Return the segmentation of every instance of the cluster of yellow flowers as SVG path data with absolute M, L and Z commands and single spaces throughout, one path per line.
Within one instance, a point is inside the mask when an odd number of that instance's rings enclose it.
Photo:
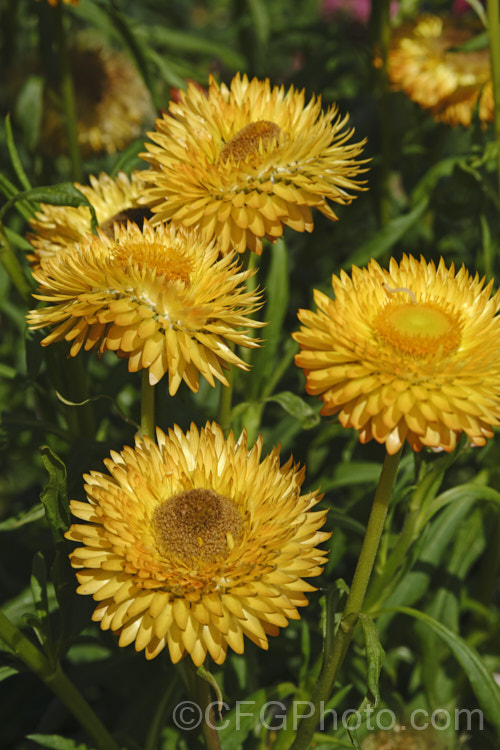
M 228 367 L 248 368 L 232 346 L 258 346 L 248 330 L 262 325 L 252 317 L 262 304 L 262 294 L 247 290 L 248 271 L 237 260 L 246 249 L 261 254 L 264 239 L 275 241 L 287 226 L 298 231 L 313 231 L 312 208 L 335 220 L 331 204 L 350 204 L 365 166 L 358 158 L 365 144 L 351 142 L 352 132 L 334 107 L 323 112 L 319 98 L 305 102 L 304 93 L 237 75 L 228 88 L 211 78 L 207 92 L 192 84 L 157 122 L 143 156 L 150 168 L 127 175 L 92 177 L 90 186 L 77 185 L 96 210 L 98 230 L 92 235 L 90 210 L 43 205 L 31 224 L 33 274 L 39 285 L 36 297 L 47 304 L 28 314 L 31 328 L 51 328 L 41 344 L 69 340 L 71 357 L 83 350 L 112 351 L 128 361 L 129 371 L 147 370 L 151 386 L 167 376 L 171 396 L 183 382 L 197 392 L 200 373 L 211 385 L 225 384 Z M 219 425 L 209 423 L 202 429 L 157 431 L 157 443 L 144 435 L 105 462 L 109 473 L 93 472 L 85 477 L 88 502 L 71 502 L 74 515 L 87 523 L 72 525 L 66 537 L 81 544 L 70 557 L 83 593 L 99 602 L 92 618 L 118 635 L 121 647 L 133 643 L 151 659 L 167 646 L 174 663 L 188 653 L 197 666 L 209 655 L 222 664 L 229 647 L 240 654 L 244 636 L 267 649 L 267 638 L 296 617 L 313 587 L 302 579 L 319 575 L 326 555 L 318 546 L 330 536 L 321 530 L 326 512 L 311 510 L 320 498 L 317 492 L 300 494 L 305 472 L 290 461 L 281 467 L 277 449 L 261 460 L 262 440 L 249 447 L 245 435 L 225 437 Z M 460 269 L 406 256 L 385 270 L 375 262 L 332 278 L 335 300 L 315 291 L 318 312 L 299 311 L 303 328 L 294 336 L 302 348 L 295 361 L 306 373 L 308 392 L 324 399 L 323 415 L 337 415 L 343 426 L 356 428 L 363 443 L 373 438 L 395 454 L 406 440 L 415 451 L 426 447 L 451 451 L 464 431 L 473 445 L 483 445 L 500 421 L 500 291 L 491 296 L 492 286 Z
M 330 203 L 350 204 L 364 163 L 356 161 L 364 144 L 350 142 L 352 132 L 334 108 L 323 112 L 318 98 L 305 103 L 304 93 L 237 75 L 229 88 L 211 78 L 206 92 L 191 84 L 162 117 L 144 155 L 151 168 L 126 175 L 90 177 L 90 186 L 76 184 L 95 210 L 98 228 L 92 235 L 90 209 L 43 205 L 31 222 L 32 270 L 39 287 L 35 297 L 47 303 L 27 315 L 31 328 L 51 328 L 42 345 L 64 340 L 71 342 L 70 357 L 83 350 L 112 351 L 128 361 L 129 371 L 146 370 L 152 387 L 167 375 L 170 395 L 175 395 L 182 381 L 196 393 L 200 374 L 213 386 L 216 380 L 227 386 L 227 367 L 248 368 L 233 346 L 252 347 L 259 345 L 248 330 L 263 325 L 252 316 L 262 306 L 262 295 L 246 287 L 252 273 L 237 261 L 246 248 L 260 254 L 264 237 L 274 242 L 288 225 L 297 231 L 313 231 L 312 207 L 335 219 Z M 67 538 L 82 543 L 71 556 L 82 594 L 91 594 L 98 603 L 93 618 L 119 635 L 120 646 L 133 643 L 151 659 L 167 646 L 174 663 L 188 653 L 197 666 L 210 654 L 215 663 L 224 662 L 228 646 L 241 653 L 245 636 L 267 649 L 267 636 L 277 634 L 307 601 L 304 593 L 315 589 L 303 579 L 319 575 L 326 557 L 318 545 L 330 536 L 321 529 L 326 511 L 312 511 L 320 498 L 317 492 L 300 494 L 305 471 L 291 461 L 280 467 L 279 449 L 261 460 L 262 440 L 249 447 L 244 433 L 238 441 L 214 423 L 201 429 L 157 431 L 157 443 L 145 435 L 106 462 L 109 473 L 92 472 L 86 479 L 87 502 L 71 502 L 73 514 L 88 523 L 71 525 Z

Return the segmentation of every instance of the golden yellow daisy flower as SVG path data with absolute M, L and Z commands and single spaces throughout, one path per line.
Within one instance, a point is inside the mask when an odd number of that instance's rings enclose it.
M 455 49 L 472 39 L 476 32 L 473 28 L 461 25 L 460 21 L 436 16 L 427 15 L 419 18 L 415 24 L 403 26 L 393 37 L 388 57 L 388 74 L 394 88 L 402 90 L 414 101 L 422 107 L 429 110 L 436 120 L 452 125 L 460 124 L 466 127 L 470 125 L 475 107 L 479 99 L 478 114 L 482 122 L 493 121 L 493 99 L 489 53 L 488 48 L 472 51 Z
M 322 415 L 337 414 L 341 425 L 359 430 L 360 441 L 364 443 L 373 438 L 386 446 L 388 453 L 395 454 L 406 440 L 416 452 L 424 446 L 452 451 L 461 432 L 465 432 L 473 445 L 482 447 L 500 421 L 500 290 L 491 296 L 493 281 L 484 287 L 484 278 L 472 277 L 463 266 L 456 274 L 453 264 L 448 269 L 442 258 L 437 268 L 434 263 L 405 255 L 399 265 L 393 258 L 385 271 L 373 259 L 365 269 L 352 268 L 352 279 L 344 272 L 331 278 L 335 300 L 316 290 L 314 296 L 318 311 L 299 310 L 299 319 L 305 325 L 294 336 L 303 350 L 296 356 L 296 364 L 305 370 L 307 392 L 324 400 Z
M 79 40 L 70 50 L 70 65 L 74 84 L 77 121 L 77 132 L 80 148 L 85 156 L 101 152 L 113 154 L 127 146 L 133 139 L 141 135 L 143 122 L 153 116 L 151 97 L 140 76 L 130 59 L 121 53 Z M 66 133 L 63 114 L 57 96 L 47 96 L 44 105 L 41 142 L 45 150 L 50 153 L 59 154 L 66 149 Z
M 291 461 L 281 466 L 277 447 L 261 461 L 262 437 L 249 450 L 244 432 L 237 442 L 231 432 L 227 438 L 215 422 L 200 430 L 193 424 L 185 435 L 176 425 L 167 435 L 157 429 L 157 443 L 146 437 L 137 437 L 135 448 L 127 447 L 104 462 L 110 475 L 94 471 L 85 476 L 88 502 L 71 501 L 73 515 L 89 523 L 72 525 L 65 537 L 83 544 L 70 555 L 72 566 L 78 570 L 79 594 L 91 594 L 98 604 L 92 618 L 118 635 L 120 647 L 135 643 L 136 651 L 145 650 L 146 659 L 153 659 L 166 645 L 175 664 L 187 653 L 198 667 L 208 654 L 220 665 L 225 659 L 228 646 L 238 653 L 244 652 L 244 635 L 263 649 L 268 649 L 268 635 L 277 635 L 290 619 L 299 619 L 297 608 L 308 604 L 304 592 L 316 590 L 302 578 L 320 575 L 326 553 L 316 547 L 331 535 L 320 531 L 327 511 L 311 511 L 320 499 L 316 491 L 300 495 L 305 472 Z
M 82 236 L 91 232 L 91 217 L 90 210 L 84 206 L 75 207 L 46 204 L 41 203 L 39 211 L 29 221 L 32 232 L 26 236 L 33 247 L 35 253 L 27 257 L 37 265 L 81 240 Z M 149 215 L 149 211 L 137 204 L 140 191 L 140 182 L 136 172 L 129 177 L 120 171 L 115 178 L 102 172 L 98 177 L 90 176 L 90 186 L 75 183 L 75 187 L 83 193 L 95 210 L 98 225 L 103 231 L 112 234 L 114 222 L 125 223 L 129 220 L 139 223 L 139 216 Z
M 269 80 L 250 80 L 237 74 L 230 86 L 220 85 L 211 77 L 207 93 L 192 83 L 180 96 L 180 101 L 170 101 L 168 113 L 156 121 L 156 132 L 149 134 L 155 144 L 145 144 L 149 152 L 141 155 L 151 164 L 151 169 L 144 173 L 146 195 L 144 199 L 155 214 L 152 222 L 171 221 L 186 226 L 198 225 L 210 237 L 216 237 L 223 254 L 233 248 L 242 253 L 247 247 L 258 254 L 262 253 L 262 237 L 274 241 L 282 235 L 284 224 L 298 231 L 313 231 L 311 207 L 315 207 L 331 219 L 337 219 L 329 203 L 349 204 L 353 198 L 349 191 L 362 188 L 355 178 L 363 169 L 356 159 L 365 143 L 348 143 L 354 131 L 344 129 L 349 116 L 339 117 L 336 106 L 322 112 L 320 98 L 313 97 L 306 105 L 304 94 L 291 87 L 286 94 L 283 87 L 271 87 Z
M 212 386 L 215 378 L 228 385 L 223 369 L 233 365 L 246 370 L 248 366 L 232 351 L 229 342 L 251 348 L 259 345 L 241 326 L 258 327 L 263 324 L 248 317 L 262 305 L 260 295 L 247 291 L 244 283 L 253 271 L 242 271 L 234 260 L 234 254 L 220 260 L 214 243 L 207 244 L 196 235 L 164 225 L 152 228 L 146 220 L 143 229 L 129 222 L 127 226 L 115 225 L 115 239 L 98 230 L 98 236 L 86 235 L 81 242 L 46 260 L 33 274 L 40 287 L 35 297 L 50 304 L 27 314 L 31 329 L 49 326 L 54 330 L 41 342 L 43 346 L 63 339 L 73 342 L 69 354 L 74 357 L 83 346 L 87 351 L 97 346 L 99 353 L 110 350 L 127 359 L 129 371 L 148 369 L 150 382 L 153 386 L 168 372 L 170 393 L 174 395 L 183 379 L 192 390 L 197 392 L 200 372 Z

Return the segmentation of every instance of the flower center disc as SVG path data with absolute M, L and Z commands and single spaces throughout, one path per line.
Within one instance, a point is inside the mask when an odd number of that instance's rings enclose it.
M 406 302 L 398 304 L 388 304 L 379 313 L 375 321 L 375 327 L 382 337 L 396 348 L 416 356 L 424 356 L 435 353 L 439 350 L 449 352 L 453 350 L 459 345 L 461 336 L 459 321 L 456 317 L 430 303 L 420 303 Z
M 130 221 L 137 224 L 142 230 L 144 219 L 151 219 L 151 211 L 146 207 L 131 207 L 118 212 L 99 226 L 100 230 L 104 232 L 108 237 L 113 238 L 114 236 L 114 224 L 117 223 L 123 226 L 126 226 L 127 222 Z
M 269 145 L 278 146 L 280 135 L 282 131 L 280 127 L 271 121 L 260 120 L 247 125 L 243 128 L 224 145 L 220 155 L 220 160 L 225 163 L 230 157 L 236 162 L 244 160 L 249 156 L 258 154 L 260 145 L 262 142 L 262 147 L 266 149 Z
M 200 559 L 207 563 L 221 556 L 225 557 L 241 535 L 244 521 L 240 512 L 232 501 L 211 490 L 199 488 L 186 491 L 171 497 L 156 509 L 153 516 L 153 524 L 160 549 L 162 553 L 175 556 L 187 561 Z
M 113 258 L 125 271 L 133 264 L 145 269 L 149 268 L 156 271 L 156 276 L 163 276 L 172 281 L 179 281 L 190 284 L 190 273 L 193 267 L 193 260 L 184 253 L 176 249 L 157 241 L 151 244 L 143 241 L 133 241 L 122 244 L 117 244 L 112 251 Z

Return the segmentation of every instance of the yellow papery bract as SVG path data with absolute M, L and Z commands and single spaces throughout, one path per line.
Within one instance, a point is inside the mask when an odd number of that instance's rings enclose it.
M 268 638 L 299 616 L 296 608 L 308 604 L 303 592 L 316 590 L 302 578 L 320 575 L 326 554 L 317 547 L 331 535 L 320 530 L 324 523 L 326 511 L 311 511 L 321 497 L 315 492 L 300 494 L 304 471 L 290 461 L 281 467 L 278 449 L 261 460 L 262 439 L 249 450 L 244 432 L 237 443 L 232 433 L 225 439 L 220 427 L 213 423 L 200 430 L 194 426 L 185 434 L 176 426 L 167 434 L 157 430 L 157 444 L 146 437 L 137 437 L 135 449 L 127 448 L 106 461 L 110 476 L 96 471 L 85 477 L 87 497 L 91 508 L 100 511 L 92 524 L 72 524 L 65 537 L 84 546 L 75 548 L 70 558 L 80 584 L 78 593 L 91 594 L 98 603 L 92 619 L 119 635 L 119 646 L 133 644 L 150 659 L 167 646 L 174 663 L 189 654 L 196 665 L 201 665 L 208 653 L 219 665 L 225 660 L 228 646 L 238 653 L 244 652 L 244 635 L 262 648 L 268 649 Z M 79 518 L 87 518 L 86 503 L 72 501 L 71 510 Z M 127 537 L 117 536 L 112 530 L 118 515 Z M 234 543 L 224 546 L 229 522 Z M 108 570 L 105 560 L 122 563 Z M 178 537 L 185 545 L 164 543 Z M 173 513 L 178 506 L 182 509 L 177 522 Z M 168 527 L 163 526 L 162 518 L 168 518 Z
M 145 219 L 143 230 L 131 222 L 126 227 L 115 224 L 115 238 L 111 238 L 99 230 L 98 236 L 86 235 L 80 242 L 46 259 L 33 273 L 39 284 L 37 298 L 48 302 L 48 306 L 29 312 L 28 320 L 32 328 L 52 327 L 52 332 L 41 342 L 44 346 L 63 339 L 73 342 L 70 353 L 74 357 L 82 348 L 115 351 L 119 357 L 127 359 L 130 372 L 147 368 L 152 386 L 168 373 L 170 394 L 174 395 L 183 379 L 192 391 L 198 391 L 200 373 L 213 386 L 216 379 L 227 385 L 224 369 L 232 365 L 248 370 L 246 363 L 231 349 L 231 344 L 254 348 L 259 342 L 248 334 L 248 329 L 263 325 L 250 316 L 261 306 L 261 295 L 246 290 L 245 282 L 254 271 L 243 271 L 236 263 L 234 253 L 221 259 L 214 243 L 208 243 L 195 234 L 163 225 L 153 229 Z
M 320 99 L 314 97 L 306 105 L 303 91 L 271 86 L 269 80 L 251 80 L 238 74 L 228 87 L 220 85 L 211 77 L 207 94 L 191 84 L 178 102 L 170 101 L 169 112 L 156 122 L 156 131 L 149 134 L 154 143 L 146 145 L 148 152 L 141 155 L 152 167 L 142 174 L 145 185 L 144 203 L 154 212 L 153 223 L 169 221 L 188 227 L 197 224 L 209 239 L 216 238 L 222 254 L 234 249 L 243 253 L 247 247 L 260 255 L 264 237 L 274 242 L 281 235 L 285 224 L 298 231 L 313 231 L 311 208 L 315 207 L 331 219 L 337 219 L 328 203 L 349 204 L 354 197 L 350 191 L 363 188 L 356 177 L 365 170 L 357 159 L 365 143 L 348 143 L 354 130 L 346 130 L 347 117 L 340 118 L 335 107 L 323 112 Z
M 437 265 L 405 255 L 399 265 L 393 258 L 387 271 L 373 261 L 364 270 L 353 266 L 351 278 L 344 272 L 331 280 L 335 295 L 334 301 L 318 292 L 314 296 L 319 311 L 300 310 L 301 332 L 293 334 L 302 349 L 294 361 L 306 373 L 306 391 L 323 399 L 322 415 L 338 415 L 341 425 L 357 429 L 362 443 L 373 439 L 386 446 L 388 453 L 397 453 L 406 439 L 417 452 L 425 446 L 452 452 L 462 431 L 475 446 L 483 446 L 500 420 L 500 291 L 491 296 L 492 284 L 471 276 L 463 267 L 457 272 L 442 261 Z

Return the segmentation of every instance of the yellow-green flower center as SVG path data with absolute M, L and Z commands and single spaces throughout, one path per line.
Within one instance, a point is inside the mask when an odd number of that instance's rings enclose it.
M 157 276 L 163 276 L 172 281 L 180 281 L 186 284 L 190 284 L 190 274 L 193 269 L 193 259 L 186 253 L 174 247 L 170 247 L 160 241 L 150 243 L 143 240 L 133 240 L 117 245 L 112 250 L 113 261 L 120 265 L 126 271 L 133 265 L 145 270 L 148 268 L 155 271 Z
M 153 517 L 153 525 L 159 549 L 162 554 L 179 558 L 186 561 L 200 560 L 210 562 L 220 557 L 224 558 L 241 536 L 243 525 L 243 517 L 233 501 L 211 490 L 199 488 L 185 491 L 168 499 L 155 510 Z
M 239 131 L 225 144 L 221 151 L 220 158 L 221 162 L 225 162 L 231 158 L 235 163 L 244 160 L 249 156 L 258 154 L 261 147 L 266 150 L 271 144 L 274 147 L 278 145 L 282 131 L 280 127 L 271 121 L 261 120 L 248 124 Z
M 388 303 L 380 310 L 374 322 L 375 328 L 384 339 L 398 350 L 419 357 L 424 357 L 441 351 L 447 353 L 456 349 L 460 342 L 461 336 L 461 326 L 458 316 L 431 302 L 425 303 L 405 302 Z

